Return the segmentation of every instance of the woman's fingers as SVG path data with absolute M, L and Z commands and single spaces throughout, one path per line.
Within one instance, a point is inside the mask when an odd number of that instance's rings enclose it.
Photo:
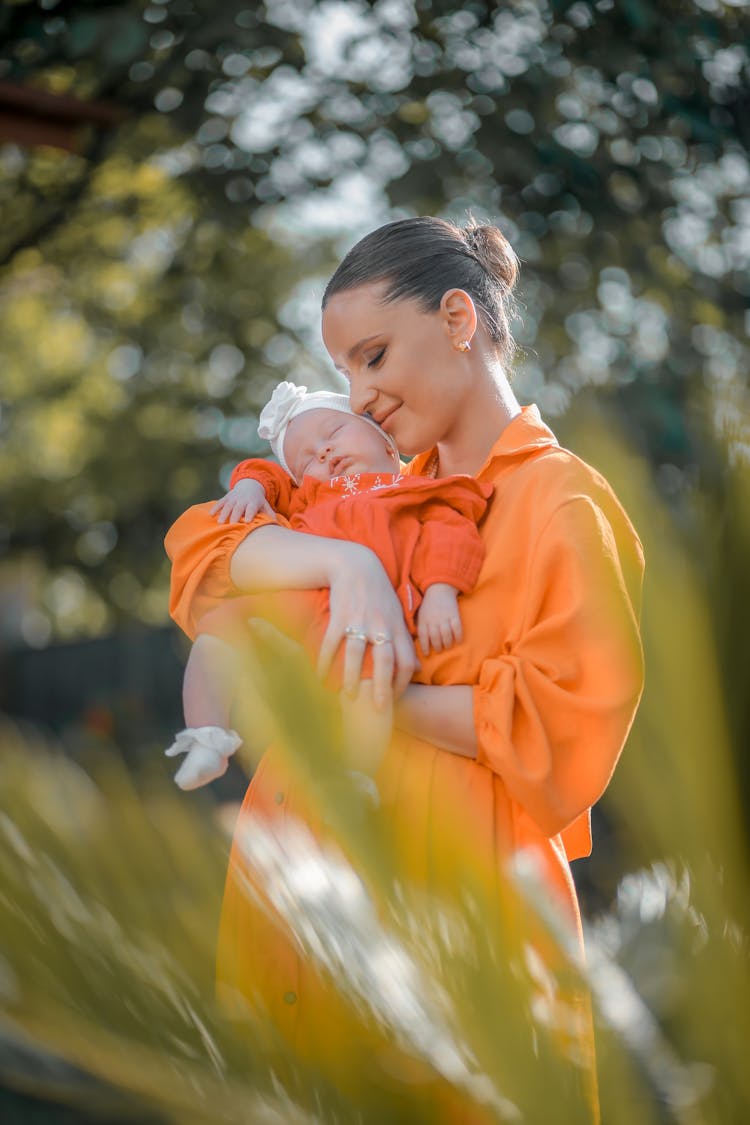
M 381 706 L 387 705 L 395 693 L 402 694 L 416 667 L 414 644 L 405 623 L 402 607 L 381 564 L 370 552 L 350 543 L 348 550 L 350 565 L 332 568 L 330 584 L 330 619 L 320 650 L 318 665 L 319 674 L 324 677 L 328 674 L 340 644 L 344 643 L 344 689 L 350 694 L 356 695 L 361 677 L 363 659 L 368 645 L 373 645 L 373 689 Z
M 404 625 L 393 637 L 394 666 L 395 670 L 393 675 L 392 684 L 393 695 L 397 698 L 401 696 L 406 689 L 413 676 L 419 667 L 412 639 Z
M 395 661 L 395 655 L 393 641 L 384 633 L 376 636 L 373 642 L 372 656 L 373 666 L 373 695 L 376 708 L 380 710 L 386 709 L 392 698 Z
M 392 634 L 383 629 L 367 635 L 364 629 L 354 629 L 347 635 L 343 635 L 330 624 L 321 645 L 318 662 L 318 673 L 323 679 L 327 676 L 336 654 L 339 644 L 344 644 L 343 690 L 352 698 L 357 697 L 364 659 L 368 644 L 372 644 L 373 678 L 373 693 L 378 707 L 386 707 L 395 693 L 396 697 L 402 694 L 418 667 L 414 645 L 406 628 L 402 625 Z
M 320 647 L 317 665 L 317 672 L 320 678 L 325 680 L 329 673 L 338 648 L 343 639 L 343 630 L 339 628 L 331 615 L 331 617 Z
M 345 646 L 344 657 L 343 689 L 346 695 L 353 699 L 357 698 L 361 676 L 361 672 L 366 646 L 368 642 L 366 634 L 361 634 L 345 636 L 344 641 Z

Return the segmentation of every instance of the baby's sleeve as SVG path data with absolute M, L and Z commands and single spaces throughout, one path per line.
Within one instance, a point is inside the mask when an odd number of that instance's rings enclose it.
M 256 458 L 246 460 L 237 465 L 233 471 L 230 480 L 230 488 L 243 479 L 253 479 L 258 481 L 264 489 L 269 504 L 281 515 L 288 516 L 292 499 L 295 493 L 296 488 L 289 474 L 279 465 L 271 461 Z
M 485 512 L 492 490 L 491 484 L 481 484 L 471 477 L 455 477 L 435 482 L 436 487 L 428 492 L 418 508 L 421 527 L 411 564 L 411 578 L 422 594 L 433 583 L 445 583 L 455 587 L 460 593 L 468 593 L 476 584 L 486 553 L 477 526 Z
M 423 514 L 419 538 L 413 556 L 411 568 L 411 579 L 422 594 L 432 584 L 445 583 L 456 588 L 461 593 L 468 593 L 476 584 L 485 555 L 485 550 L 474 520 L 444 505 L 432 504 Z

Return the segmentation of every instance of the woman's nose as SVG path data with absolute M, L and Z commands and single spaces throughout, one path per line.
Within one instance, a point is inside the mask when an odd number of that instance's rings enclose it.
M 375 388 L 353 377 L 350 383 L 350 405 L 355 414 L 361 414 L 370 413 L 377 396 Z

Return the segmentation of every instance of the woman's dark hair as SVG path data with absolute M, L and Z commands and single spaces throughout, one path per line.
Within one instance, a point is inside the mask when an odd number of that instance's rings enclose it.
M 463 228 L 444 220 L 431 217 L 415 217 L 396 221 L 380 227 L 360 240 L 346 255 L 328 283 L 323 298 L 323 308 L 336 293 L 376 282 L 387 282 L 382 303 L 415 298 L 428 313 L 436 311 L 446 290 L 453 288 L 463 289 L 472 297 L 481 321 L 504 359 L 509 359 L 515 349 L 508 324 L 512 303 L 512 292 L 518 276 L 519 264 L 515 252 L 498 227 L 478 224 L 472 219 Z

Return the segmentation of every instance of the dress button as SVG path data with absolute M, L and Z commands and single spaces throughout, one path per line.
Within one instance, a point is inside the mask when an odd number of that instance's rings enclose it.
M 283 999 L 286 1004 L 291 1005 L 295 1003 L 297 999 L 297 994 L 293 991 L 289 991 L 284 994 Z
M 284 799 L 284 793 L 279 790 L 274 797 L 275 803 L 279 805 L 283 803 Z

